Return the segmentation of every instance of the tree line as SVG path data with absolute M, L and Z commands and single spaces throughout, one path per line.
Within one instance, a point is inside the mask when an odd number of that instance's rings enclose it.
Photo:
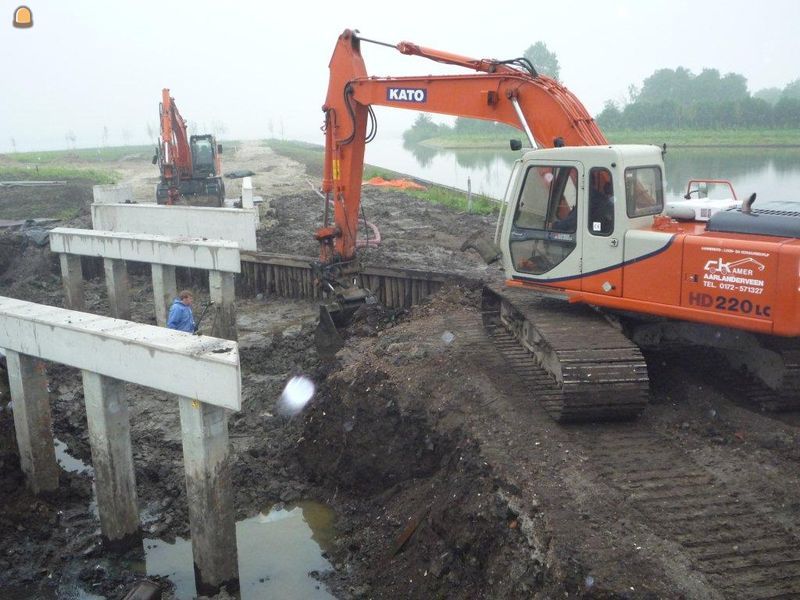
M 696 74 L 684 67 L 658 69 L 643 81 L 641 88 L 631 85 L 623 102 L 607 101 L 603 109 L 595 118 L 600 128 L 609 130 L 678 129 L 777 129 L 800 128 L 800 78 L 782 88 L 774 87 L 762 89 L 752 94 L 748 91 L 747 79 L 739 73 L 720 74 L 718 69 L 708 68 Z M 420 114 L 412 127 L 404 133 L 405 142 L 412 143 L 438 137 L 473 136 L 505 138 L 519 132 L 515 129 L 502 124 L 458 117 L 453 126 L 434 123 L 429 115 Z M 523 56 L 533 65 L 537 72 L 559 79 L 560 66 L 556 55 L 542 42 L 537 42 L 527 48 Z
M 630 86 L 627 102 L 622 106 L 613 101 L 607 101 L 602 112 L 595 117 L 602 129 L 709 129 L 732 128 L 800 128 L 800 78 L 782 88 L 769 88 L 750 94 L 745 76 L 733 73 L 723 75 L 716 69 L 705 69 L 698 75 L 683 67 L 673 69 L 660 69 L 644 80 L 641 89 Z

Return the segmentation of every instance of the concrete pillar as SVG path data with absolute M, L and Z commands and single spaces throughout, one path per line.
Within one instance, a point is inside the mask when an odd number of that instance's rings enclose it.
M 113 549 L 127 549 L 141 545 L 141 538 L 134 466 L 131 446 L 129 412 L 124 390 L 124 382 L 88 371 L 82 370 L 82 377 L 89 435 L 95 479 L 97 503 L 104 543 Z
M 58 487 L 59 469 L 55 455 L 47 379 L 43 360 L 8 350 L 6 354 L 10 391 L 13 402 L 13 414 L 21 467 L 26 476 L 28 485 L 35 494 L 45 491 L 55 491 Z
M 225 584 L 231 593 L 239 587 L 239 582 L 234 510 L 231 483 L 231 470 L 227 416 L 226 409 L 179 396 L 183 451 L 192 546 L 195 571 L 195 579 L 198 595 L 213 595 Z
M 253 194 L 253 190 L 252 181 L 251 177 L 244 177 L 242 183 L 241 193 L 242 203 L 242 208 L 247 209 L 251 209 L 254 207 Z
M 177 296 L 176 270 L 174 266 L 153 263 L 151 267 L 154 295 L 156 323 L 160 326 L 166 326 L 169 308 L 173 301 Z
M 234 273 L 211 270 L 209 274 L 209 281 L 210 299 L 214 304 L 213 309 L 214 313 L 211 336 L 236 341 L 238 337 L 236 325 L 235 294 Z
M 119 203 L 129 203 L 133 201 L 133 190 L 131 185 L 95 185 L 93 188 L 93 199 L 94 203 L 110 204 Z
M 60 260 L 63 288 L 64 286 L 65 307 L 72 310 L 85 311 L 85 304 L 83 288 L 83 276 L 80 256 L 64 253 L 60 253 Z
M 104 258 L 104 265 L 105 277 L 111 314 L 112 317 L 120 319 L 130 320 L 131 316 L 130 303 L 130 289 L 126 262 L 123 260 Z

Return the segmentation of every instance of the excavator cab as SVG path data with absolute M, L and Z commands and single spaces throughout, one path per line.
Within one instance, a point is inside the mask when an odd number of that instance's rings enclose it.
M 202 135 L 198 136 L 191 136 L 190 141 L 193 170 L 195 177 L 210 177 L 217 176 L 217 148 L 213 136 L 209 135 Z
M 568 147 L 533 150 L 516 164 L 506 200 L 510 210 L 506 213 L 502 233 L 496 241 L 502 240 L 505 268 L 511 279 L 523 282 L 553 284 L 562 289 L 600 293 L 606 296 L 621 296 L 623 271 L 619 266 L 625 261 L 626 239 L 630 231 L 651 227 L 653 216 L 663 211 L 662 155 L 658 147 L 632 146 L 628 147 L 597 146 L 593 147 Z

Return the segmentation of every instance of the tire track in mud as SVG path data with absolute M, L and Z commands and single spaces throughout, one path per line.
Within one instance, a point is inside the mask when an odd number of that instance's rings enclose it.
M 757 492 L 747 500 L 741 499 L 735 489 L 695 463 L 687 452 L 673 440 L 653 429 L 652 425 L 641 420 L 633 423 L 564 427 L 567 436 L 586 458 L 585 473 L 598 484 L 608 486 L 627 499 L 626 516 L 644 525 L 657 536 L 675 543 L 682 549 L 693 569 L 699 572 L 721 593 L 730 598 L 768 599 L 800 598 L 800 539 L 784 527 L 770 512 L 768 498 L 759 505 Z M 556 386 L 551 377 L 537 365 L 530 353 L 519 345 L 511 334 L 499 327 L 483 328 L 474 317 L 471 326 L 463 319 L 457 319 L 466 334 L 465 340 L 485 351 L 499 350 L 511 372 L 515 373 L 523 380 L 537 400 L 549 398 Z

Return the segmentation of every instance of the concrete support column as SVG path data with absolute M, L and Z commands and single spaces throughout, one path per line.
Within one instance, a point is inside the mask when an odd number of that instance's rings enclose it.
M 55 455 L 47 380 L 43 361 L 27 355 L 7 350 L 6 355 L 11 397 L 13 401 L 13 414 L 21 467 L 26 476 L 28 485 L 35 494 L 45 491 L 55 491 L 58 487 L 59 469 Z
M 63 288 L 64 286 L 65 307 L 72 310 L 85 311 L 85 304 L 83 288 L 83 276 L 80 256 L 64 253 L 60 253 L 60 260 Z
M 82 375 L 90 445 L 95 476 L 97 503 L 104 542 L 113 549 L 128 549 L 141 544 L 141 538 L 135 476 L 131 445 L 129 412 L 124 390 L 124 382 L 84 370 Z
M 235 294 L 234 273 L 211 270 L 209 274 L 209 282 L 210 298 L 214 305 L 214 323 L 211 334 L 214 337 L 236 341 L 238 337 L 236 325 Z
M 151 267 L 154 295 L 156 323 L 160 326 L 166 326 L 169 308 L 177 294 L 176 271 L 174 266 L 165 265 L 154 263 Z
M 196 586 L 199 595 L 213 595 L 225 584 L 230 593 L 239 588 L 239 582 L 235 522 L 231 483 L 231 470 L 227 416 L 226 409 L 179 396 L 183 451 Z
M 242 204 L 242 208 L 247 209 L 251 209 L 254 207 L 252 177 L 245 177 L 242 182 L 241 193 Z
M 112 317 L 121 319 L 130 320 L 131 315 L 130 304 L 130 289 L 126 262 L 123 260 L 104 258 L 104 270 L 110 308 Z

